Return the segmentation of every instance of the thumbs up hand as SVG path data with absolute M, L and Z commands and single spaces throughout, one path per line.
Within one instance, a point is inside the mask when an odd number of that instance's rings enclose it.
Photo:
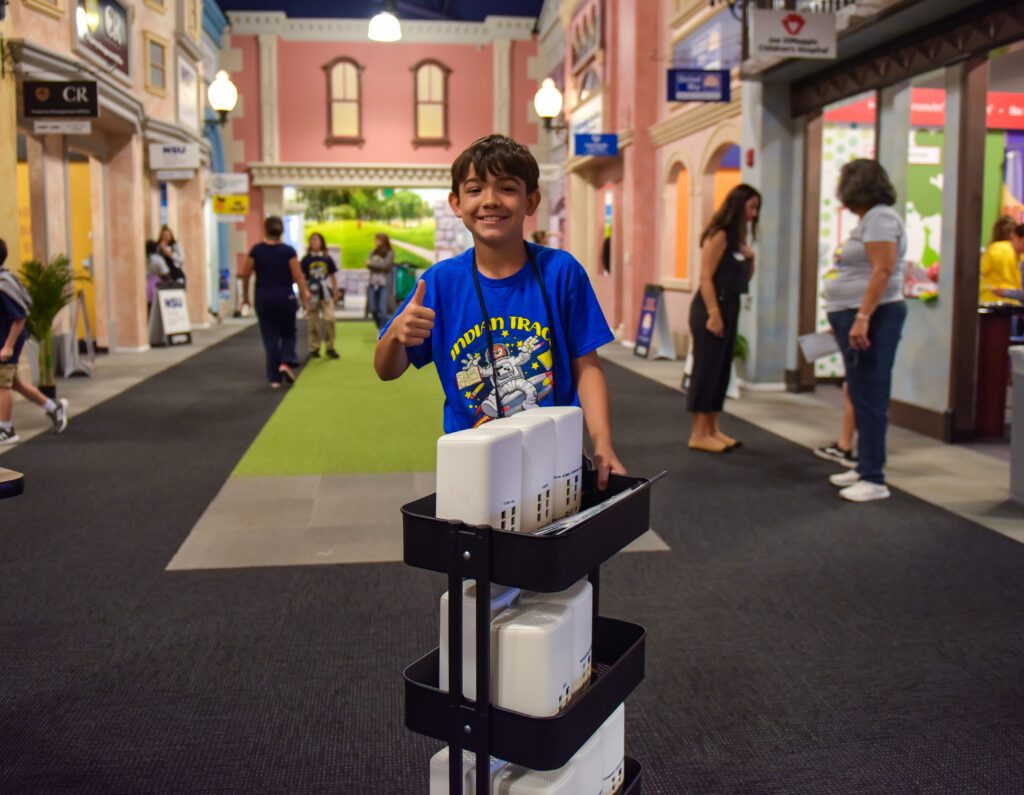
M 415 292 L 403 311 L 396 317 L 392 325 L 395 337 L 403 346 L 410 347 L 418 345 L 430 337 L 434 325 L 435 311 L 423 305 L 426 289 L 426 284 L 421 278 L 417 283 Z

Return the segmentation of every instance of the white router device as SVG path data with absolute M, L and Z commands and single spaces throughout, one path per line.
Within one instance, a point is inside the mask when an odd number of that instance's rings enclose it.
M 519 429 L 494 427 L 489 424 L 480 428 L 459 431 L 440 437 L 437 443 L 437 471 L 436 516 L 441 519 L 458 520 L 468 524 L 486 525 L 496 529 L 515 531 L 520 529 L 519 503 L 522 490 L 522 439 Z
M 501 613 L 493 622 L 495 650 L 492 659 L 492 702 L 499 707 L 534 717 L 551 717 L 567 707 L 571 696 L 574 667 L 572 657 L 572 623 L 568 609 L 561 605 L 539 604 L 514 607 Z
M 555 421 L 556 427 L 555 473 L 553 487 L 554 500 L 552 517 L 553 521 L 575 513 L 580 510 L 582 486 L 583 422 L 582 409 L 570 405 L 557 407 L 541 407 L 531 410 L 531 413 L 549 417 Z
M 570 763 L 558 770 L 548 771 L 533 771 L 517 765 L 508 765 L 500 770 L 492 781 L 492 795 L 577 795 L 582 791 L 578 787 L 576 770 Z
M 476 700 L 476 598 L 477 590 L 475 581 L 465 581 L 463 586 L 462 644 L 463 686 L 463 695 L 470 700 Z M 439 688 L 446 693 L 449 689 L 448 638 L 448 609 L 449 595 L 447 591 L 441 596 L 440 605 Z M 493 621 L 503 611 L 513 605 L 520 594 L 519 589 L 492 586 L 490 610 L 491 618 L 491 663 L 492 671 L 496 670 L 497 660 L 495 653 L 495 631 Z
M 602 795 L 603 789 L 603 748 L 601 730 L 600 729 L 577 751 L 568 764 L 575 769 L 575 775 L 578 795 Z
M 562 592 L 548 593 L 524 591 L 520 598 L 520 604 L 556 604 L 563 605 L 569 610 L 573 629 L 572 656 L 575 666 L 572 687 L 572 692 L 574 696 L 589 684 L 592 670 L 593 589 L 588 579 L 583 579 Z
M 520 503 L 522 515 L 522 532 L 531 533 L 552 522 L 553 479 L 555 470 L 556 431 L 555 420 L 532 410 L 515 414 L 495 421 L 493 425 L 497 427 L 515 427 L 522 432 L 523 455 L 522 493 Z
M 449 778 L 450 750 L 447 745 L 432 757 L 430 763 L 430 795 L 449 795 Z M 468 751 L 463 751 L 463 795 L 476 795 L 476 754 Z M 490 763 L 491 767 L 489 775 L 492 792 L 497 773 L 509 764 L 491 757 Z
M 601 736 L 602 748 L 602 770 L 603 786 L 601 791 L 602 795 L 613 795 L 620 790 L 624 782 L 624 704 L 621 704 L 604 723 L 599 731 Z

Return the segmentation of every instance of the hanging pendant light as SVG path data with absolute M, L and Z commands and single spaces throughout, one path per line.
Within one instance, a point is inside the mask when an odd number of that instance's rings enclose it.
M 399 41 L 402 36 L 400 23 L 394 12 L 394 3 L 389 1 L 385 3 L 384 9 L 370 20 L 368 31 L 368 39 L 379 42 L 392 42 Z

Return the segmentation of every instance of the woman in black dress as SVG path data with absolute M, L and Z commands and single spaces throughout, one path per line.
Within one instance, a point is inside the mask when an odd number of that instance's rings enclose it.
M 694 354 L 693 369 L 687 396 L 687 410 L 693 413 L 693 418 L 689 447 L 700 451 L 721 453 L 739 445 L 738 441 L 721 432 L 718 423 L 730 377 L 740 309 L 740 296 L 746 293 L 754 270 L 754 253 L 747 238 L 754 239 L 761 200 L 759 192 L 749 185 L 741 184 L 731 190 L 701 236 L 701 260 L 700 289 L 692 301 L 689 321 Z

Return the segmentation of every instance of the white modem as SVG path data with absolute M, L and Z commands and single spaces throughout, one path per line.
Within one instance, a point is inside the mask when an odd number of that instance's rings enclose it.
M 475 582 L 468 581 L 463 583 L 462 650 L 463 672 L 463 695 L 470 700 L 476 700 L 476 596 L 477 590 Z M 449 595 L 447 591 L 441 596 L 440 605 L 439 688 L 446 693 L 449 689 L 448 640 L 448 607 Z M 494 628 L 493 621 L 502 612 L 514 604 L 520 593 L 519 589 L 492 586 L 491 599 L 491 661 L 492 671 L 496 666 Z
M 568 609 L 562 605 L 544 604 L 514 607 L 501 613 L 493 622 L 495 650 L 492 669 L 493 703 L 504 709 L 536 717 L 551 717 L 566 707 L 571 697 L 574 668 L 571 655 L 572 643 L 572 624 Z
M 557 520 L 577 512 L 581 508 L 583 436 L 583 415 L 580 407 L 568 406 L 538 407 L 530 412 L 555 420 L 556 427 L 555 473 L 553 487 L 554 498 L 552 520 Z
M 430 763 L 430 795 L 449 795 L 449 779 L 450 749 L 446 746 L 432 757 Z M 476 754 L 468 751 L 463 751 L 463 795 L 475 795 L 476 791 Z M 491 766 L 489 775 L 492 791 L 497 773 L 505 767 L 507 763 L 492 757 L 490 761 Z
M 437 444 L 437 474 L 436 517 L 443 519 L 458 520 L 468 524 L 486 525 L 496 529 L 518 531 L 520 527 L 519 502 L 522 491 L 522 436 L 519 429 L 494 427 L 484 427 L 454 432 L 439 438 Z
M 554 420 L 535 411 L 525 411 L 493 422 L 496 427 L 514 427 L 522 431 L 523 457 L 522 493 L 520 503 L 522 514 L 522 532 L 531 533 L 552 522 L 552 503 L 553 479 L 555 470 L 556 426 Z
M 593 596 L 593 588 L 588 580 L 583 579 L 564 591 L 555 593 L 523 592 L 520 599 L 520 604 L 559 604 L 565 606 L 570 612 L 573 631 L 572 659 L 576 662 L 572 690 L 574 696 L 589 684 L 592 670 Z
M 603 786 L 601 791 L 602 795 L 615 795 L 621 788 L 624 782 L 624 704 L 621 704 L 605 722 L 600 729 L 602 748 L 602 770 Z
M 517 765 L 508 765 L 500 770 L 492 781 L 492 795 L 578 795 L 581 791 L 578 787 L 576 770 L 570 763 L 561 768 L 551 771 L 533 771 Z
M 581 795 L 602 795 L 603 789 L 603 748 L 601 730 L 599 729 L 594 734 L 577 752 L 569 762 L 569 766 L 574 767 L 577 786 L 577 792 Z

